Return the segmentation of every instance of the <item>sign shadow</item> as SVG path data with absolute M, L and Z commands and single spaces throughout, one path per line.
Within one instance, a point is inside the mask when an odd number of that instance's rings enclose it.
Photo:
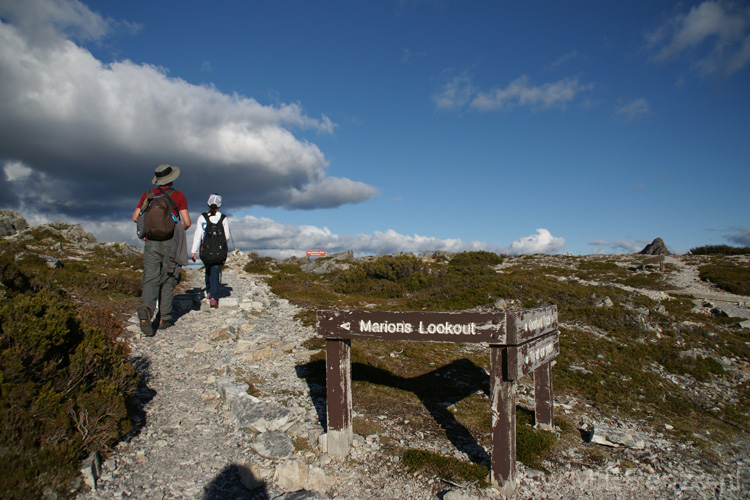
M 403 377 L 386 370 L 361 363 L 352 363 L 352 380 L 396 389 L 413 393 L 423 405 L 433 419 L 444 432 L 446 437 L 456 449 L 466 454 L 472 462 L 490 467 L 490 455 L 465 426 L 456 417 L 451 410 L 452 406 L 479 391 L 489 398 L 490 394 L 490 380 L 487 372 L 468 359 L 459 359 L 425 374 L 413 377 Z M 325 374 L 325 360 L 311 362 L 297 367 L 298 376 L 306 379 L 321 424 L 327 428 Z

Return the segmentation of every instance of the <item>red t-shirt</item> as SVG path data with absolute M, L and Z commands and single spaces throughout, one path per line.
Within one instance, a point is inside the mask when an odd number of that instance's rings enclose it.
M 178 210 L 174 215 L 179 217 L 179 211 L 188 209 L 186 199 L 183 193 L 177 190 L 173 190 L 168 193 L 172 200 L 175 204 Z M 137 207 L 142 207 L 143 203 L 147 196 L 148 192 L 142 194 Z M 161 194 L 159 187 L 152 189 L 153 194 L 157 195 Z M 168 188 L 162 188 L 162 190 L 166 192 Z

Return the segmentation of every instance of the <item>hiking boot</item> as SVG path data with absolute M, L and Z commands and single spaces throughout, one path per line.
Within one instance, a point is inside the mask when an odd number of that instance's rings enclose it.
M 210 307 L 213 308 L 218 308 L 218 300 L 212 298 L 211 300 L 210 298 Z
M 153 337 L 154 333 L 152 321 L 152 314 L 150 309 L 144 305 L 140 305 L 137 310 L 137 314 L 139 321 L 141 331 L 144 336 L 149 337 Z
M 159 329 L 167 329 L 173 326 L 174 326 L 174 322 L 171 320 L 161 320 L 159 325 Z

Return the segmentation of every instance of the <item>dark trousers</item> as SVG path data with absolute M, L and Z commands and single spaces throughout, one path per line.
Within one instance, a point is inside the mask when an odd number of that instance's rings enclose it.
M 205 265 L 205 276 L 206 288 L 207 292 L 211 298 L 218 300 L 219 284 L 221 271 L 223 266 L 219 264 L 217 265 Z

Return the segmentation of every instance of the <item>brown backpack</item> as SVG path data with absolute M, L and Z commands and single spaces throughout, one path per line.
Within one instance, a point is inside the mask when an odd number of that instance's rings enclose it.
M 173 214 L 178 211 L 176 205 L 169 195 L 174 189 L 163 190 L 159 188 L 160 194 L 155 194 L 150 190 L 146 199 L 145 199 L 137 218 L 138 238 L 156 241 L 163 241 L 171 239 L 174 233 L 174 228 L 179 219 Z

